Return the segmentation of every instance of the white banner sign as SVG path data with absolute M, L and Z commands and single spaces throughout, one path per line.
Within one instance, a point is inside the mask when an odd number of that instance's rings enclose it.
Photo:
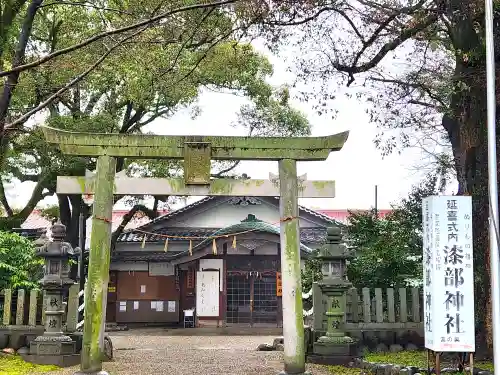
M 219 317 L 219 272 L 215 271 L 196 272 L 196 314 L 200 317 Z
M 475 352 L 474 291 L 473 264 L 472 215 L 472 198 L 467 196 L 432 196 L 424 199 L 422 204 L 423 216 L 423 252 L 425 347 L 437 352 Z

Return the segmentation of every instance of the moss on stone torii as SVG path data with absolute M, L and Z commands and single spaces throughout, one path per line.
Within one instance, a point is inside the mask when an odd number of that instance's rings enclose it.
M 177 136 L 92 133 L 70 132 L 48 127 L 41 127 L 47 142 L 59 145 L 63 153 L 84 156 L 94 156 L 105 155 L 118 157 L 166 159 L 184 159 L 186 144 L 190 145 L 203 144 L 210 146 L 211 160 L 272 160 L 291 159 L 299 161 L 325 160 L 332 151 L 340 151 L 347 139 L 349 132 L 344 132 L 333 135 L 318 137 L 246 137 L 224 136 Z
M 197 185 L 206 186 L 210 184 L 210 160 L 274 160 L 279 162 L 280 222 L 283 294 L 283 328 L 285 348 L 284 359 L 285 374 L 296 374 L 305 373 L 305 357 L 299 245 L 298 200 L 299 190 L 296 161 L 325 160 L 332 151 L 339 151 L 347 140 L 348 132 L 322 137 L 265 137 L 179 136 L 96 134 L 69 132 L 47 127 L 42 127 L 47 142 L 58 145 L 64 154 L 98 157 L 93 220 L 89 266 L 89 279 L 85 293 L 86 302 L 81 373 L 94 373 L 102 370 L 100 351 L 102 352 L 107 283 L 108 279 L 111 235 L 111 213 L 115 174 L 115 157 L 124 157 L 140 159 L 184 159 L 184 181 L 187 186 Z M 219 186 L 215 183 L 215 190 L 226 191 L 228 185 Z M 228 195 L 232 195 L 228 188 Z

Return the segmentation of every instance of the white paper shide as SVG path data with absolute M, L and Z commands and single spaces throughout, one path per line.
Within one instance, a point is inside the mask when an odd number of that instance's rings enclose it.
M 424 199 L 422 204 L 423 216 L 423 268 L 424 290 L 424 320 L 425 342 L 426 348 L 438 352 L 475 352 L 474 294 L 473 283 L 472 201 L 471 197 L 465 196 L 433 196 Z

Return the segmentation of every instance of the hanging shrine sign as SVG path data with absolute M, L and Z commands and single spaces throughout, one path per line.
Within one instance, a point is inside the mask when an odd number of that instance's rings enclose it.
M 472 200 L 470 196 L 433 196 L 424 199 L 422 207 L 423 212 L 423 249 L 424 317 L 425 344 L 426 348 L 436 352 L 475 352 L 475 332 L 474 309 L 472 217 Z

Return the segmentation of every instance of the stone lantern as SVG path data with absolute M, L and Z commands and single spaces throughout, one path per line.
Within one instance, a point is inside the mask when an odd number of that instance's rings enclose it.
M 58 365 L 62 367 L 79 363 L 79 357 L 76 353 L 76 343 L 69 336 L 64 333 L 62 328 L 65 309 L 63 303 L 63 296 L 74 282 L 69 276 L 70 270 L 69 259 L 81 253 L 79 248 L 72 249 L 72 245 L 64 241 L 66 234 L 66 227 L 59 222 L 51 227 L 52 241 L 48 240 L 45 236 L 36 241 L 36 254 L 44 259 L 44 275 L 40 283 L 44 292 L 45 322 L 43 335 L 38 337 L 30 343 L 29 355 L 25 359 L 33 363 Z
M 345 315 L 346 307 L 346 292 L 353 285 L 347 280 L 346 271 L 346 261 L 352 257 L 351 253 L 344 244 L 341 243 L 342 239 L 340 227 L 331 227 L 327 229 L 327 242 L 320 250 L 318 257 L 322 262 L 322 268 L 323 280 L 317 284 L 321 290 L 322 294 L 326 296 L 327 304 L 326 308 L 327 328 L 325 335 L 320 337 L 313 345 L 313 353 L 316 358 L 316 362 L 321 362 L 331 364 L 342 364 L 350 362 L 357 353 L 357 342 L 350 337 L 346 336 L 343 330 L 346 319 Z

